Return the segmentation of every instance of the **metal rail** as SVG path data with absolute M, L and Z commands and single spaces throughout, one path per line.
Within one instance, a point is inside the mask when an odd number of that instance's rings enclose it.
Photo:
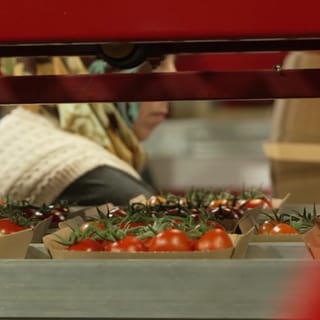
M 126 74 L 85 75 L 71 76 L 38 76 L 4 77 L 0 78 L 0 103 L 4 104 L 31 103 L 84 102 L 103 101 L 141 101 L 164 100 L 201 100 L 218 99 L 222 100 L 243 99 L 256 99 L 314 97 L 320 96 L 320 70 L 316 69 L 296 70 L 236 71 L 180 72 L 176 73 Z

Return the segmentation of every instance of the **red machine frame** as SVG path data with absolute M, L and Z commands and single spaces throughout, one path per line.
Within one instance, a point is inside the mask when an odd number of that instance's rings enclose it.
M 318 15 L 320 4 L 319 0 L 306 0 L 302 2 L 286 0 L 270 0 L 265 2 L 253 0 L 227 0 L 220 2 L 209 0 L 202 0 L 197 3 L 180 0 L 163 0 L 158 3 L 147 0 L 126 0 L 120 1 L 92 0 L 88 1 L 68 0 L 45 1 L 41 0 L 4 1 L 1 7 L 0 32 L 0 56 L 73 55 L 97 55 L 103 43 L 132 43 L 146 48 L 146 58 L 156 58 L 168 53 L 185 54 L 224 53 L 282 52 L 292 50 L 320 50 L 320 23 Z M 226 71 L 205 70 L 201 71 L 153 74 L 121 74 L 60 76 L 1 77 L 0 82 L 0 103 L 41 103 L 83 101 L 180 100 L 221 99 L 225 100 L 240 99 L 262 99 L 296 97 L 320 97 L 320 73 L 319 69 L 307 70 L 282 70 L 278 68 L 263 70 L 252 70 L 248 64 L 248 70 Z

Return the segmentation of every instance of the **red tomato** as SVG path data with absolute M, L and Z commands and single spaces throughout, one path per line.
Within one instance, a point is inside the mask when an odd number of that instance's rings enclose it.
M 146 249 L 142 241 L 133 236 L 129 235 L 128 234 L 125 238 L 118 241 L 114 242 L 110 245 L 109 251 L 112 252 L 133 252 L 146 251 Z
M 272 205 L 270 201 L 266 199 L 254 198 L 252 199 L 250 199 L 246 200 L 245 204 L 244 204 L 243 208 L 250 209 L 258 207 L 267 208 L 272 208 Z
M 195 246 L 195 250 L 202 251 L 209 251 L 218 249 L 222 249 L 229 248 L 233 247 L 233 243 L 228 233 L 221 229 L 215 228 L 208 231 L 197 241 Z
M 194 250 L 197 242 L 197 239 L 195 238 L 191 238 L 190 236 L 189 241 L 191 248 L 191 250 Z
M 114 208 L 110 209 L 109 214 L 110 216 L 123 217 L 127 216 L 126 212 L 118 207 L 112 207 Z
M 258 234 L 270 234 L 271 231 L 279 222 L 275 220 L 270 220 L 272 221 L 264 221 L 262 225 L 261 224 L 258 230 Z
M 113 243 L 112 241 L 104 240 L 99 240 L 101 241 L 97 240 L 102 244 L 103 248 L 103 250 L 106 251 L 110 251 L 111 246 Z
M 211 208 L 217 208 L 221 206 L 227 206 L 229 205 L 231 201 L 227 199 L 215 199 L 217 200 L 213 200 L 210 202 L 208 207 Z
M 35 214 L 37 211 L 36 209 L 28 207 L 21 209 L 23 216 L 24 216 L 29 219 L 35 216 Z
M 142 240 L 141 240 L 147 250 L 149 250 L 150 243 L 153 238 L 151 237 L 149 237 L 144 239 Z
M 273 227 L 273 228 L 270 232 L 270 234 L 274 235 L 281 234 L 298 234 L 298 231 L 289 225 L 290 224 L 284 223 L 280 223 Z
M 45 217 L 50 217 L 51 215 L 52 219 L 51 222 L 51 226 L 49 227 L 55 228 L 57 227 L 59 223 L 65 221 L 66 219 L 66 214 L 63 212 L 54 208 L 53 208 L 46 212 L 45 213 Z
M 1 219 L 0 222 L 0 236 L 16 232 L 20 231 L 25 230 L 25 228 L 16 224 L 10 220 L 8 219 Z
M 192 250 L 192 248 L 190 240 L 186 234 L 182 231 L 177 229 L 169 229 L 161 232 L 151 239 L 149 246 L 149 251 L 188 251 Z
M 167 200 L 163 197 L 158 195 L 156 196 L 152 196 L 147 200 L 147 204 L 150 206 L 154 206 L 161 205 L 165 204 Z
M 104 230 L 106 229 L 104 225 L 99 221 L 92 220 L 94 221 L 88 221 L 84 223 L 80 226 L 80 230 L 83 232 L 85 232 L 88 228 L 92 228 L 92 231 L 96 230 L 94 229 Z
M 95 251 L 103 251 L 104 249 L 103 245 L 97 241 L 90 238 L 85 238 L 79 242 L 69 246 L 68 249 L 68 250 L 73 251 L 84 251 L 88 252 Z

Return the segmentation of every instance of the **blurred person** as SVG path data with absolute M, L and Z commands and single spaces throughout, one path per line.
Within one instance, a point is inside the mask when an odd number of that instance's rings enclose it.
M 28 200 L 35 204 L 52 203 L 62 200 L 74 205 L 97 205 L 109 202 L 119 205 L 127 204 L 130 199 L 141 194 L 147 197 L 155 194 L 156 190 L 142 179 L 141 175 L 146 159 L 146 154 L 140 142 L 148 138 L 154 128 L 164 120 L 168 112 L 168 102 L 143 102 L 130 104 L 94 103 L 74 103 L 51 105 L 20 105 L 0 120 L 0 140 L 1 144 L 0 159 L 1 163 L 0 172 L 1 181 L 0 190 L 0 198 L 8 197 L 12 201 Z M 16 75 L 76 74 L 87 73 L 87 68 L 79 57 L 28 58 L 17 59 L 12 72 Z M 175 72 L 174 57 L 169 54 L 153 71 L 159 72 Z

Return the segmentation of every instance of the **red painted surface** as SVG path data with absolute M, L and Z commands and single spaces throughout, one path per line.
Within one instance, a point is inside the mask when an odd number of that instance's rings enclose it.
M 68 76 L 34 76 L 4 77 L 0 78 L 0 103 L 36 103 L 112 101 L 146 101 L 169 100 L 209 100 L 213 99 L 222 100 L 257 99 L 266 99 L 291 97 L 295 98 L 302 97 L 320 97 L 320 69 L 309 69 L 307 70 L 259 71 L 217 71 L 195 72 L 159 73 L 115 74 Z
M 163 0 L 157 3 L 149 0 L 125 0 L 119 1 L 97 0 L 57 0 L 53 1 L 35 0 L 13 0 L 1 2 L 0 36 L 0 43 L 69 42 L 123 41 L 198 40 L 294 37 L 320 37 L 320 1 L 316 0 L 295 1 L 289 0 L 270 0 L 266 1 L 250 0 L 226 0 L 222 1 L 202 0 L 197 2 L 181 0 Z

